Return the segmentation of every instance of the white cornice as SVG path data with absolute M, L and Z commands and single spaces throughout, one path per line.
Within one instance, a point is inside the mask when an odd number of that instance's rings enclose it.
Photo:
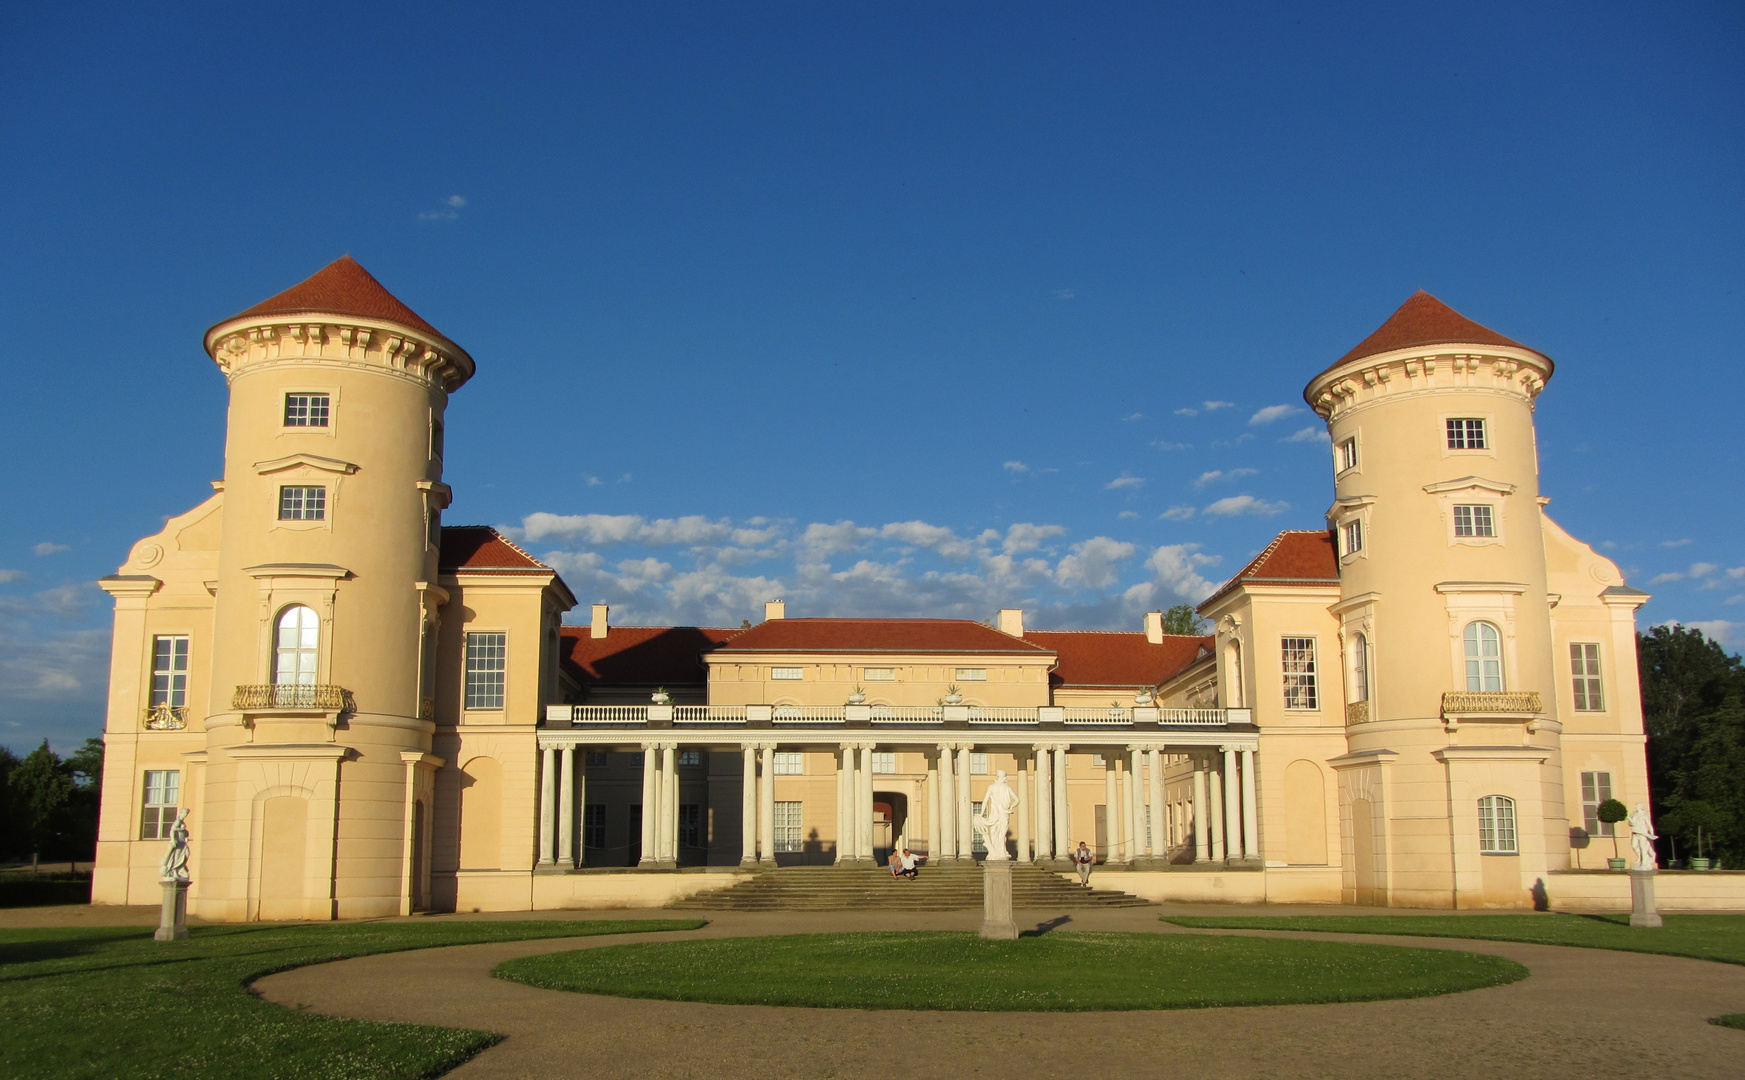
M 253 467 L 259 474 L 264 475 L 299 466 L 305 466 L 338 474 L 350 475 L 360 471 L 358 465 L 340 460 L 300 452 L 288 456 L 255 463 Z
M 351 576 L 351 570 L 331 564 L 295 563 L 273 563 L 253 566 L 244 568 L 243 572 L 256 579 L 271 578 L 320 578 L 336 580 Z
M 1474 476 L 1467 477 L 1424 485 L 1423 490 L 1431 494 L 1441 494 L 1458 491 L 1480 489 L 1491 491 L 1503 495 L 1512 494 L 1516 489 L 1516 485 L 1494 481 Z
M 1444 595 L 1459 594 L 1487 594 L 1492 595 L 1501 594 L 1522 595 L 1528 587 L 1523 583 L 1471 581 L 1444 581 L 1433 586 L 1437 592 Z

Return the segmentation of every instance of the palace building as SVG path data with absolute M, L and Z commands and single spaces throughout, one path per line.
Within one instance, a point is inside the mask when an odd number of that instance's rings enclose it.
M 976 859 L 982 839 L 969 824 L 982 790 L 1003 769 L 1022 798 L 1005 843 L 1015 859 L 1064 870 L 1066 849 L 1088 839 L 1124 890 L 1148 898 L 1474 908 L 1627 904 L 1624 875 L 1605 875 L 1599 802 L 1648 800 L 1633 616 L 1648 596 L 1548 517 L 1538 481 L 1533 406 L 1554 372 L 1552 360 L 1417 293 L 1358 346 L 1309 380 L 1305 397 L 1332 435 L 1332 489 L 1325 529 L 1285 532 L 1201 603 L 1205 636 L 1168 635 L 1158 612 L 1128 633 L 1036 630 L 1016 608 L 974 621 L 789 617 L 778 599 L 741 628 L 617 626 L 601 603 L 569 625 L 579 602 L 556 571 L 490 527 L 445 525 L 444 416 L 475 361 L 348 258 L 206 331 L 204 347 L 230 386 L 224 474 L 211 497 L 135 544 L 119 571 L 99 583 L 116 601 L 95 902 L 156 903 L 158 862 L 176 815 L 189 812 L 193 915 L 206 920 L 334 919 L 415 912 L 660 905 L 779 866 L 875 863 L 897 845 L 927 853 L 935 865 Z

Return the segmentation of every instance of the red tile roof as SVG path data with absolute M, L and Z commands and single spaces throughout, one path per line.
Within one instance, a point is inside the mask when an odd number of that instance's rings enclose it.
M 1213 600 L 1240 584 L 1253 583 L 1280 585 L 1310 585 L 1337 584 L 1339 580 L 1338 557 L 1331 534 L 1324 530 L 1288 530 L 1281 533 L 1244 568 L 1214 591 L 1200 606 L 1201 611 Z
M 563 661 L 585 689 L 591 685 L 700 686 L 706 683 L 706 671 L 701 656 L 741 631 L 737 628 L 610 626 L 606 638 L 592 638 L 589 625 L 567 625 L 560 627 Z
M 1125 687 L 1155 686 L 1193 664 L 1202 648 L 1211 649 L 1216 638 L 1210 636 L 1166 635 L 1160 644 L 1151 644 L 1143 633 L 1082 631 L 1027 631 L 1025 638 L 1058 654 L 1059 660 L 1051 676 L 1051 685 L 1069 687 Z
M 1351 361 L 1399 349 L 1442 344 L 1471 344 L 1503 346 L 1537 352 L 1460 314 L 1427 292 L 1419 290 L 1399 307 L 1379 328 L 1327 369 L 1331 370 Z
M 721 648 L 722 652 L 784 651 L 870 653 L 1043 653 L 1047 650 L 974 621 L 935 619 L 863 619 L 801 618 L 770 620 L 741 632 Z
M 487 526 L 443 526 L 439 556 L 439 568 L 443 570 L 550 570 L 551 568 L 505 538 L 494 528 Z
M 250 317 L 312 314 L 322 313 L 388 321 L 447 340 L 443 335 L 394 296 L 348 254 L 339 258 L 300 283 L 217 324 Z

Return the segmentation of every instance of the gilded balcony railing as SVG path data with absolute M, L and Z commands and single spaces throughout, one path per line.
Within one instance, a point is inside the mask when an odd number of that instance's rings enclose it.
M 1346 706 L 1346 720 L 1348 724 L 1357 724 L 1369 722 L 1370 716 L 1370 703 L 1366 701 L 1349 702 Z
M 187 720 L 187 707 L 174 707 L 165 702 L 159 702 L 145 709 L 143 725 L 146 730 L 158 731 L 179 730 L 185 729 Z
M 238 710 L 261 709 L 302 709 L 326 711 L 345 711 L 351 709 L 351 694 L 343 688 L 335 685 L 267 684 L 247 684 L 236 686 L 231 707 Z
M 1442 710 L 1445 716 L 1469 716 L 1489 714 L 1520 714 L 1539 713 L 1543 711 L 1541 695 L 1534 691 L 1453 691 L 1443 693 Z

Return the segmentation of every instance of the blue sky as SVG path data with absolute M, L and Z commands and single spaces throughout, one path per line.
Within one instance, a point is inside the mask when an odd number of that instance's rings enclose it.
M 0 440 L 0 744 L 63 746 L 101 731 L 109 602 L 90 582 L 118 566 L 133 541 L 204 498 L 221 470 L 225 385 L 199 347 L 203 329 L 350 252 L 408 304 L 474 353 L 480 371 L 449 408 L 450 522 L 506 525 L 621 621 L 739 622 L 782 594 L 792 614 L 988 615 L 1022 603 L 1033 626 L 1136 628 L 1142 609 L 1198 597 L 1285 527 L 1318 528 L 1331 492 L 1328 457 L 1300 388 L 1419 288 L 1559 361 L 1537 415 L 1549 513 L 1656 593 L 1644 620 L 1701 623 L 1736 647 L 1745 643 L 1741 401 L 1745 401 L 1745 16 L 1736 4 L 1276 4 L 482 5 L 10 5 L 0 16 L 0 294 L 12 404 Z

